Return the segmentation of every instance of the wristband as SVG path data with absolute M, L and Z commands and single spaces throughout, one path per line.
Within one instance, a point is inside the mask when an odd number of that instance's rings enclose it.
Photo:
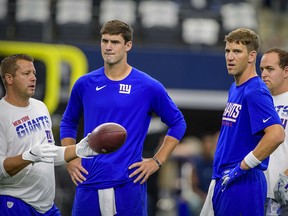
M 261 161 L 257 159 L 254 155 L 252 151 L 247 155 L 245 156 L 244 160 L 247 165 L 251 168 L 253 168 L 260 164 L 261 162 Z
M 160 169 L 162 165 L 159 160 L 155 157 L 153 157 L 153 159 L 157 164 L 159 167 Z

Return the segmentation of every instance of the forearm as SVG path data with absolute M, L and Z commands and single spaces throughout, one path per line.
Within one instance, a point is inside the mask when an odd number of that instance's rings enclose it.
M 162 144 L 157 152 L 154 157 L 157 158 L 157 159 L 161 164 L 165 163 L 175 148 L 179 143 L 179 139 L 178 141 L 176 138 L 169 136 L 165 136 Z
M 260 161 L 262 161 L 268 157 L 269 155 L 273 153 L 284 140 L 285 136 L 283 128 L 281 125 L 272 125 L 264 130 L 265 134 L 264 135 L 256 147 L 252 152 L 256 159 Z M 241 168 L 243 168 L 245 169 L 250 167 L 247 167 L 247 163 L 244 162 L 244 159 L 241 164 Z
M 267 133 L 265 131 L 265 134 L 256 147 L 253 151 L 253 154 L 261 161 L 268 157 L 271 153 L 273 153 L 284 140 L 284 132 L 282 126 L 278 125 L 273 125 L 269 127 L 274 127 L 273 132 L 270 130 L 269 129 Z
M 59 149 L 57 153 L 57 157 L 55 157 L 54 162 L 55 162 L 55 166 L 58 166 L 67 163 L 76 158 L 77 158 L 76 151 L 76 145 L 68 145 L 70 146 L 59 147 Z
M 33 162 L 25 160 L 22 159 L 22 155 L 16 155 L 18 156 L 11 157 L 7 157 L 3 162 L 3 167 L 5 171 L 9 176 L 13 176 L 20 172 L 23 169 L 27 166 Z
M 61 145 L 64 146 L 75 145 L 76 144 L 76 140 L 73 138 L 65 138 L 61 140 Z
M 98 155 L 98 153 L 93 151 L 89 146 L 88 142 L 88 138 L 89 134 L 87 136 L 82 139 L 79 143 L 75 144 L 76 140 L 71 138 L 66 138 L 62 139 L 62 147 L 60 147 L 62 150 L 62 155 L 61 153 L 62 158 L 60 158 L 63 162 L 67 162 L 67 163 L 79 157 L 82 158 L 88 158 L 95 155 Z
M 67 146 L 65 151 L 64 158 L 67 163 L 76 158 L 77 158 L 76 151 L 76 145 L 70 145 L 72 146 Z

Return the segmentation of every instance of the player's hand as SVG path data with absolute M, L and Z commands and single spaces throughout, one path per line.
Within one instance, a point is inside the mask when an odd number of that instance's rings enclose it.
M 67 169 L 70 175 L 72 181 L 77 187 L 78 183 L 84 183 L 82 182 L 86 180 L 82 173 L 86 174 L 87 176 L 88 172 L 82 165 L 81 162 L 81 158 L 77 158 L 71 161 L 67 164 Z
M 81 158 L 93 158 L 90 156 L 94 156 L 100 154 L 96 152 L 91 149 L 88 144 L 88 137 L 90 134 L 90 133 L 85 137 L 80 141 L 80 142 L 76 144 L 76 155 Z
M 128 176 L 131 178 L 135 176 L 138 175 L 136 179 L 132 182 L 136 183 L 141 180 L 140 184 L 144 184 L 152 174 L 156 172 L 159 168 L 159 167 L 152 158 L 148 158 L 150 159 L 143 159 L 143 161 L 134 163 L 135 164 L 130 165 L 128 169 L 138 168 L 135 171 Z
M 279 178 L 274 188 L 274 194 L 276 201 L 282 205 L 286 205 L 288 200 L 288 176 L 285 175 L 281 173 L 279 174 Z
M 245 170 L 241 169 L 240 164 L 242 163 L 238 163 L 236 167 L 230 170 L 225 171 L 223 172 L 221 180 L 222 182 L 221 187 L 222 185 L 222 191 L 223 191 L 234 181 L 241 176 L 247 172 L 247 170 Z
M 42 144 L 38 144 L 34 146 L 29 150 L 24 152 L 22 155 L 22 159 L 25 160 L 33 162 L 40 162 L 53 163 L 55 155 L 56 157 L 57 155 L 58 147 L 54 145 L 46 143 Z

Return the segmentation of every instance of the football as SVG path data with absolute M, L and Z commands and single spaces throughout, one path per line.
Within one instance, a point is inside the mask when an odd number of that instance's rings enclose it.
M 127 136 L 127 132 L 125 128 L 119 124 L 112 122 L 107 122 L 109 123 L 105 123 L 98 126 L 92 131 L 88 137 L 88 143 L 91 149 L 92 149 L 96 152 L 102 154 L 107 154 L 113 152 L 117 150 L 125 143 Z

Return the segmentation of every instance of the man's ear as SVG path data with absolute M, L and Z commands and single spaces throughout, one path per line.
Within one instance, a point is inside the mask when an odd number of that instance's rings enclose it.
M 126 52 L 130 51 L 132 47 L 132 41 L 128 41 L 126 44 Z
M 255 50 L 253 51 L 251 51 L 248 59 L 248 63 L 251 63 L 256 61 L 257 53 Z
M 288 66 L 285 66 L 284 71 L 284 76 L 287 80 L 288 78 Z
M 11 85 L 13 80 L 13 76 L 11 74 L 7 73 L 5 74 L 5 78 L 7 85 Z

